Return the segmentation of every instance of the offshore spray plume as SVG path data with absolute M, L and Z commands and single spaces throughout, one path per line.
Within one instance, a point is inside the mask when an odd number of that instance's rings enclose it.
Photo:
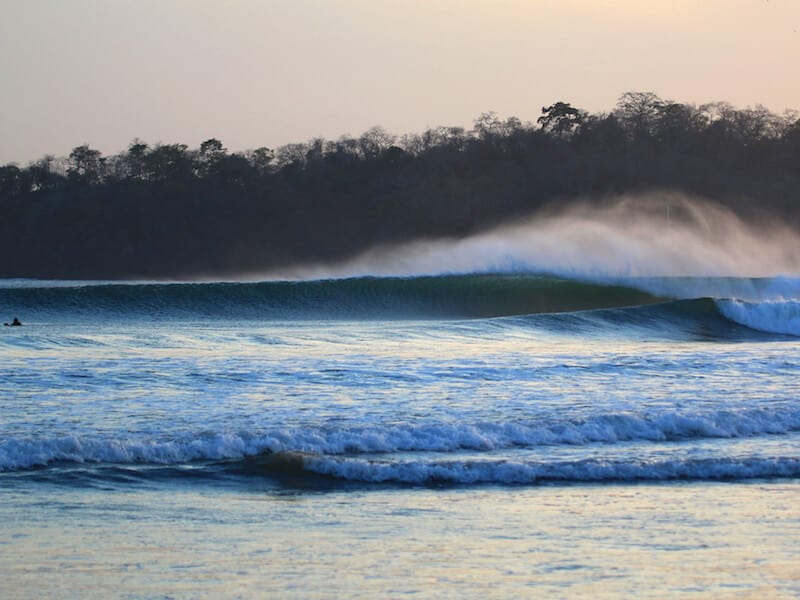
M 458 240 L 429 240 L 373 249 L 352 260 L 338 265 L 303 269 L 284 274 L 294 278 L 331 278 L 361 276 L 414 276 L 465 273 L 545 273 L 567 277 L 612 282 L 636 280 L 637 285 L 657 294 L 679 297 L 690 297 L 703 295 L 744 297 L 763 294 L 749 294 L 743 281 L 736 282 L 737 290 L 706 289 L 728 285 L 719 278 L 760 278 L 782 276 L 781 285 L 785 291 L 774 290 L 771 295 L 800 297 L 800 234 L 783 225 L 747 222 L 726 208 L 702 199 L 671 192 L 616 197 L 602 202 L 580 202 L 510 225 Z

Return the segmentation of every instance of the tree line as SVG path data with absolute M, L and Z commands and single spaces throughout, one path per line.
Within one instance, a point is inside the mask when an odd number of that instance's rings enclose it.
M 800 119 L 794 110 L 778 115 L 760 106 L 740 109 L 723 102 L 695 105 L 664 100 L 650 92 L 623 93 L 613 111 L 593 115 L 562 101 L 542 108 L 535 123 L 484 113 L 475 120 L 472 128 L 440 127 L 398 137 L 377 126 L 358 137 L 322 140 L 231 153 L 214 137 L 192 150 L 183 144 L 149 144 L 135 139 L 124 152 L 109 157 L 85 144 L 77 147 L 65 158 L 46 156 L 23 167 L 14 164 L 0 165 L 0 277 L 85 278 L 180 278 L 206 275 L 231 276 L 313 262 L 334 261 L 350 257 L 373 246 L 421 238 L 458 237 L 579 199 L 599 201 L 617 194 L 667 189 L 705 196 L 727 206 L 746 218 L 774 217 L 800 227 Z

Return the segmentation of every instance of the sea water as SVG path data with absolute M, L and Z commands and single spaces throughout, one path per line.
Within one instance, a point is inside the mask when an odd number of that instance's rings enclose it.
M 101 284 L 7 281 L 0 289 L 0 314 L 20 317 L 24 327 L 4 327 L 0 332 L 0 590 L 1 597 L 173 597 L 620 597 L 787 598 L 800 596 L 800 348 L 796 280 L 639 280 L 592 283 L 520 274 L 237 284 Z

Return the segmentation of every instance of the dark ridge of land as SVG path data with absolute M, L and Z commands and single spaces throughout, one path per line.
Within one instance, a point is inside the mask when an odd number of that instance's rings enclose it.
M 536 124 L 482 114 L 471 129 L 441 127 L 398 138 L 377 127 L 356 138 L 316 139 L 303 143 L 231 154 L 213 137 L 193 150 L 182 144 L 148 145 L 135 139 L 124 153 L 105 157 L 87 145 L 76 147 L 68 158 L 45 157 L 24 167 L 11 164 L 0 166 L 0 276 L 75 279 L 185 278 L 205 276 L 236 276 L 303 264 L 342 260 L 377 245 L 427 238 L 460 237 L 578 200 L 601 202 L 617 194 L 669 190 L 701 196 L 724 205 L 745 219 L 777 220 L 800 227 L 800 120 L 795 112 L 777 115 L 761 107 L 737 109 L 724 102 L 697 106 L 666 101 L 648 92 L 625 93 L 611 113 L 590 114 L 561 101 L 543 109 Z

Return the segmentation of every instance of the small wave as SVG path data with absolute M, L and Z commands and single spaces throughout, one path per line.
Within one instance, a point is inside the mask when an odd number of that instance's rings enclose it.
M 717 480 L 792 477 L 800 476 L 800 458 L 759 458 L 729 459 L 725 458 L 652 462 L 626 462 L 595 460 L 549 463 L 504 460 L 464 461 L 460 460 L 384 462 L 366 460 L 323 457 L 307 457 L 304 462 L 304 468 L 314 473 L 354 482 L 413 484 L 447 483 L 460 484 L 529 484 L 553 482 L 582 483 L 622 481 Z
M 0 442 L 0 471 L 11 471 L 46 466 L 56 462 L 177 465 L 198 461 L 239 459 L 267 454 L 294 452 L 318 456 L 353 455 L 375 453 L 420 452 L 450 453 L 465 450 L 484 452 L 514 448 L 567 445 L 576 446 L 598 443 L 610 444 L 631 441 L 658 442 L 710 438 L 733 438 L 785 434 L 800 430 L 800 410 L 773 410 L 754 409 L 741 411 L 720 411 L 699 414 L 670 412 L 652 416 L 642 416 L 630 414 L 604 415 L 584 420 L 549 423 L 521 422 L 462 424 L 440 423 L 400 426 L 287 429 L 258 433 L 238 432 L 219 432 L 168 440 L 121 438 L 79 435 L 40 439 L 30 438 L 8 438 Z
M 796 336 L 800 336 L 800 302 L 793 300 L 759 302 L 755 303 L 732 299 L 715 301 L 720 311 L 725 317 L 737 323 L 759 331 Z

